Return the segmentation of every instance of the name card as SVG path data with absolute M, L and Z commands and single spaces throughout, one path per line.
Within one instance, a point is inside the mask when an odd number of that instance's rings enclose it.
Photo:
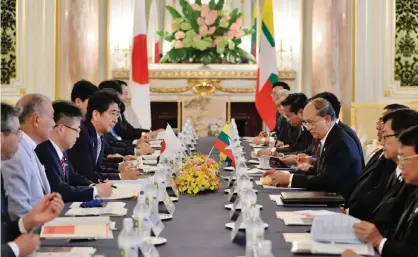
M 238 194 L 235 200 L 232 208 L 230 212 L 230 216 L 231 220 L 234 215 L 237 209 L 237 207 L 240 201 L 240 198 Z
M 152 231 L 153 231 L 154 235 L 158 237 L 164 228 L 164 224 L 163 223 L 159 217 L 158 213 L 157 213 L 154 211 L 152 211 L 149 218 Z
M 160 256 L 159 253 L 156 248 L 152 243 L 145 240 L 142 240 L 138 245 L 141 252 L 144 257 L 158 257 Z M 134 255 L 123 255 L 126 256 L 139 256 L 136 254 Z
M 241 225 L 243 221 L 243 215 L 239 215 L 239 216 L 236 222 L 235 222 L 231 232 L 231 241 L 234 241 Z
M 163 202 L 166 208 L 171 215 L 173 215 L 173 214 L 175 210 L 175 206 L 172 201 L 170 197 L 166 191 L 165 192 L 163 198 Z

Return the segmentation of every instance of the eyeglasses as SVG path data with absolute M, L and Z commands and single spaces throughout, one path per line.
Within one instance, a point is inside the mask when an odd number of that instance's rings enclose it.
M 64 125 L 63 126 L 72 130 L 76 132 L 76 133 L 80 133 L 80 129 L 74 128 L 70 126 L 68 126 L 64 124 L 58 124 L 53 127 L 56 127 L 60 125 Z
M 384 135 L 383 134 L 382 139 L 385 140 L 390 137 L 397 136 L 397 134 L 392 134 L 388 135 Z
M 315 121 L 304 121 L 303 120 L 302 125 L 307 128 L 310 127 L 314 127 L 318 121 L 319 122 L 322 118 L 326 117 L 324 116 L 325 117 L 321 117 Z
M 399 163 L 404 164 L 406 160 L 412 159 L 416 157 L 418 157 L 418 153 L 417 155 L 414 155 L 406 157 L 399 155 L 397 156 Z
M 381 119 L 377 119 L 376 121 L 376 125 L 381 126 L 384 124 L 383 120 Z

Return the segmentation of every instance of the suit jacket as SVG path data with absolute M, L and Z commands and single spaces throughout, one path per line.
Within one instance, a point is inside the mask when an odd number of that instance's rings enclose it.
M 355 131 L 353 130 L 348 126 L 340 121 L 338 124 L 353 140 L 355 143 L 359 152 L 361 159 L 362 167 L 364 167 L 365 163 L 364 159 L 363 148 L 361 143 Z
M 403 213 L 400 217 L 394 232 L 389 238 L 384 245 L 382 251 L 382 257 L 390 257 L 394 256 L 399 257 L 414 257 L 418 256 L 418 244 L 417 246 L 418 238 L 418 205 L 417 190 L 415 189 L 412 194 L 411 194 L 405 209 Z
M 390 177 L 396 171 L 396 163 L 383 157 L 383 150 L 380 150 L 370 159 L 363 172 L 355 184 L 350 196 L 346 201 L 345 208 L 349 208 L 349 214 L 362 220 L 370 221 L 372 217 L 372 213 L 384 196 L 386 186 Z
M 65 173 L 62 169 L 61 161 L 55 149 L 50 140 L 48 140 L 38 145 L 35 150 L 41 163 L 44 165 L 47 177 L 51 187 L 51 191 L 61 193 L 64 202 L 80 202 L 88 201 L 93 199 L 93 188 L 88 186 L 94 183 L 93 182 L 75 172 L 72 167 L 72 166 L 65 151 L 63 156 L 66 160 Z
M 69 161 L 77 172 L 81 175 L 97 184 L 101 180 L 119 180 L 118 170 L 106 168 L 102 166 L 103 157 L 104 149 L 104 145 L 102 141 L 101 145 L 101 149 L 99 153 L 97 153 L 97 147 L 98 143 L 97 138 L 97 132 L 92 124 L 89 120 L 85 120 L 81 122 L 80 131 L 80 135 L 75 144 L 72 148 L 67 151 Z M 96 155 L 99 155 L 97 161 L 96 160 Z
M 11 220 L 13 221 L 17 220 L 24 215 L 29 212 L 38 201 L 43 198 L 45 194 L 50 193 L 50 186 L 45 171 L 40 162 L 34 150 L 31 146 L 31 142 L 27 140 L 28 137 L 25 133 L 19 142 L 18 149 L 12 159 L 2 162 L 2 173 L 4 181 L 5 190 L 8 195 L 8 209 Z
M 285 145 L 290 143 L 290 138 L 291 126 L 283 116 L 280 116 L 277 123 L 277 140 L 282 141 Z
M 132 145 L 132 140 L 130 144 L 126 144 L 125 141 L 120 141 L 115 138 L 111 133 L 107 133 L 103 136 L 104 148 L 104 155 L 106 156 L 110 154 L 116 154 L 116 153 L 124 156 L 127 155 L 134 155 L 135 153 L 135 145 Z
M 3 177 L 1 177 L 1 224 L 2 222 L 1 229 L 1 256 L 11 257 L 15 257 L 15 256 L 12 250 L 7 243 L 8 242 L 12 241 L 17 237 L 21 234 L 20 233 L 18 226 L 18 221 L 14 221 L 14 222 L 11 221 L 8 213 L 7 202 L 4 189 Z
M 398 179 L 395 171 L 391 176 L 389 180 L 388 185 L 386 189 L 383 197 L 377 206 L 372 213 L 372 217 L 371 222 L 375 224 L 383 236 L 387 237 L 392 233 L 395 228 L 402 213 L 406 206 L 408 197 L 415 188 L 415 186 L 406 184 Z
M 313 138 L 311 133 L 305 129 L 301 127 L 297 128 L 291 128 L 291 131 L 289 139 L 289 147 L 283 148 L 278 148 L 277 147 L 276 152 L 283 153 L 292 153 L 296 152 L 301 151 L 309 147 L 312 143 Z
M 127 121 L 124 115 L 125 109 L 125 107 L 123 103 L 120 106 L 120 115 L 117 123 L 114 128 L 115 133 L 119 136 L 124 140 L 134 140 L 139 139 L 142 135 L 143 133 L 151 131 L 149 129 L 135 128 Z
M 339 192 L 346 200 L 352 187 L 359 176 L 362 169 L 360 156 L 356 146 L 352 139 L 336 124 L 335 124 L 329 133 L 322 149 L 322 153 L 320 158 L 317 162 L 314 171 L 317 175 L 311 176 L 307 174 L 294 174 L 291 185 L 292 187 L 301 188 L 306 188 L 309 190 L 315 190 L 333 192 Z

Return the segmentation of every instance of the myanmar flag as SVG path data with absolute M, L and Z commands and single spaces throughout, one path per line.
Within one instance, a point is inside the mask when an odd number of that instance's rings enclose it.
M 235 167 L 235 161 L 232 152 L 231 145 L 231 141 L 229 133 L 229 125 L 225 124 L 217 139 L 216 139 L 214 147 L 220 151 L 220 159 L 228 163 L 230 166 Z
M 276 60 L 276 56 L 274 36 L 273 13 L 272 0 L 265 0 L 264 5 L 262 18 L 260 42 L 259 56 L 257 78 L 257 83 L 255 103 L 259 115 L 270 130 L 274 129 L 276 125 L 276 113 L 277 111 L 271 97 L 272 91 L 272 85 L 278 82 L 278 72 Z

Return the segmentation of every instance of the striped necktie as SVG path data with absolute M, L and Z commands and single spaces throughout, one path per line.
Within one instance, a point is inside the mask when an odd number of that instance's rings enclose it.
M 96 155 L 96 163 L 98 162 L 99 156 L 101 151 L 102 139 L 100 136 L 97 140 L 97 144 Z
M 66 162 L 64 157 L 62 157 L 61 162 L 61 166 L 64 177 L 65 177 L 66 173 L 66 168 L 65 170 L 66 164 Z

